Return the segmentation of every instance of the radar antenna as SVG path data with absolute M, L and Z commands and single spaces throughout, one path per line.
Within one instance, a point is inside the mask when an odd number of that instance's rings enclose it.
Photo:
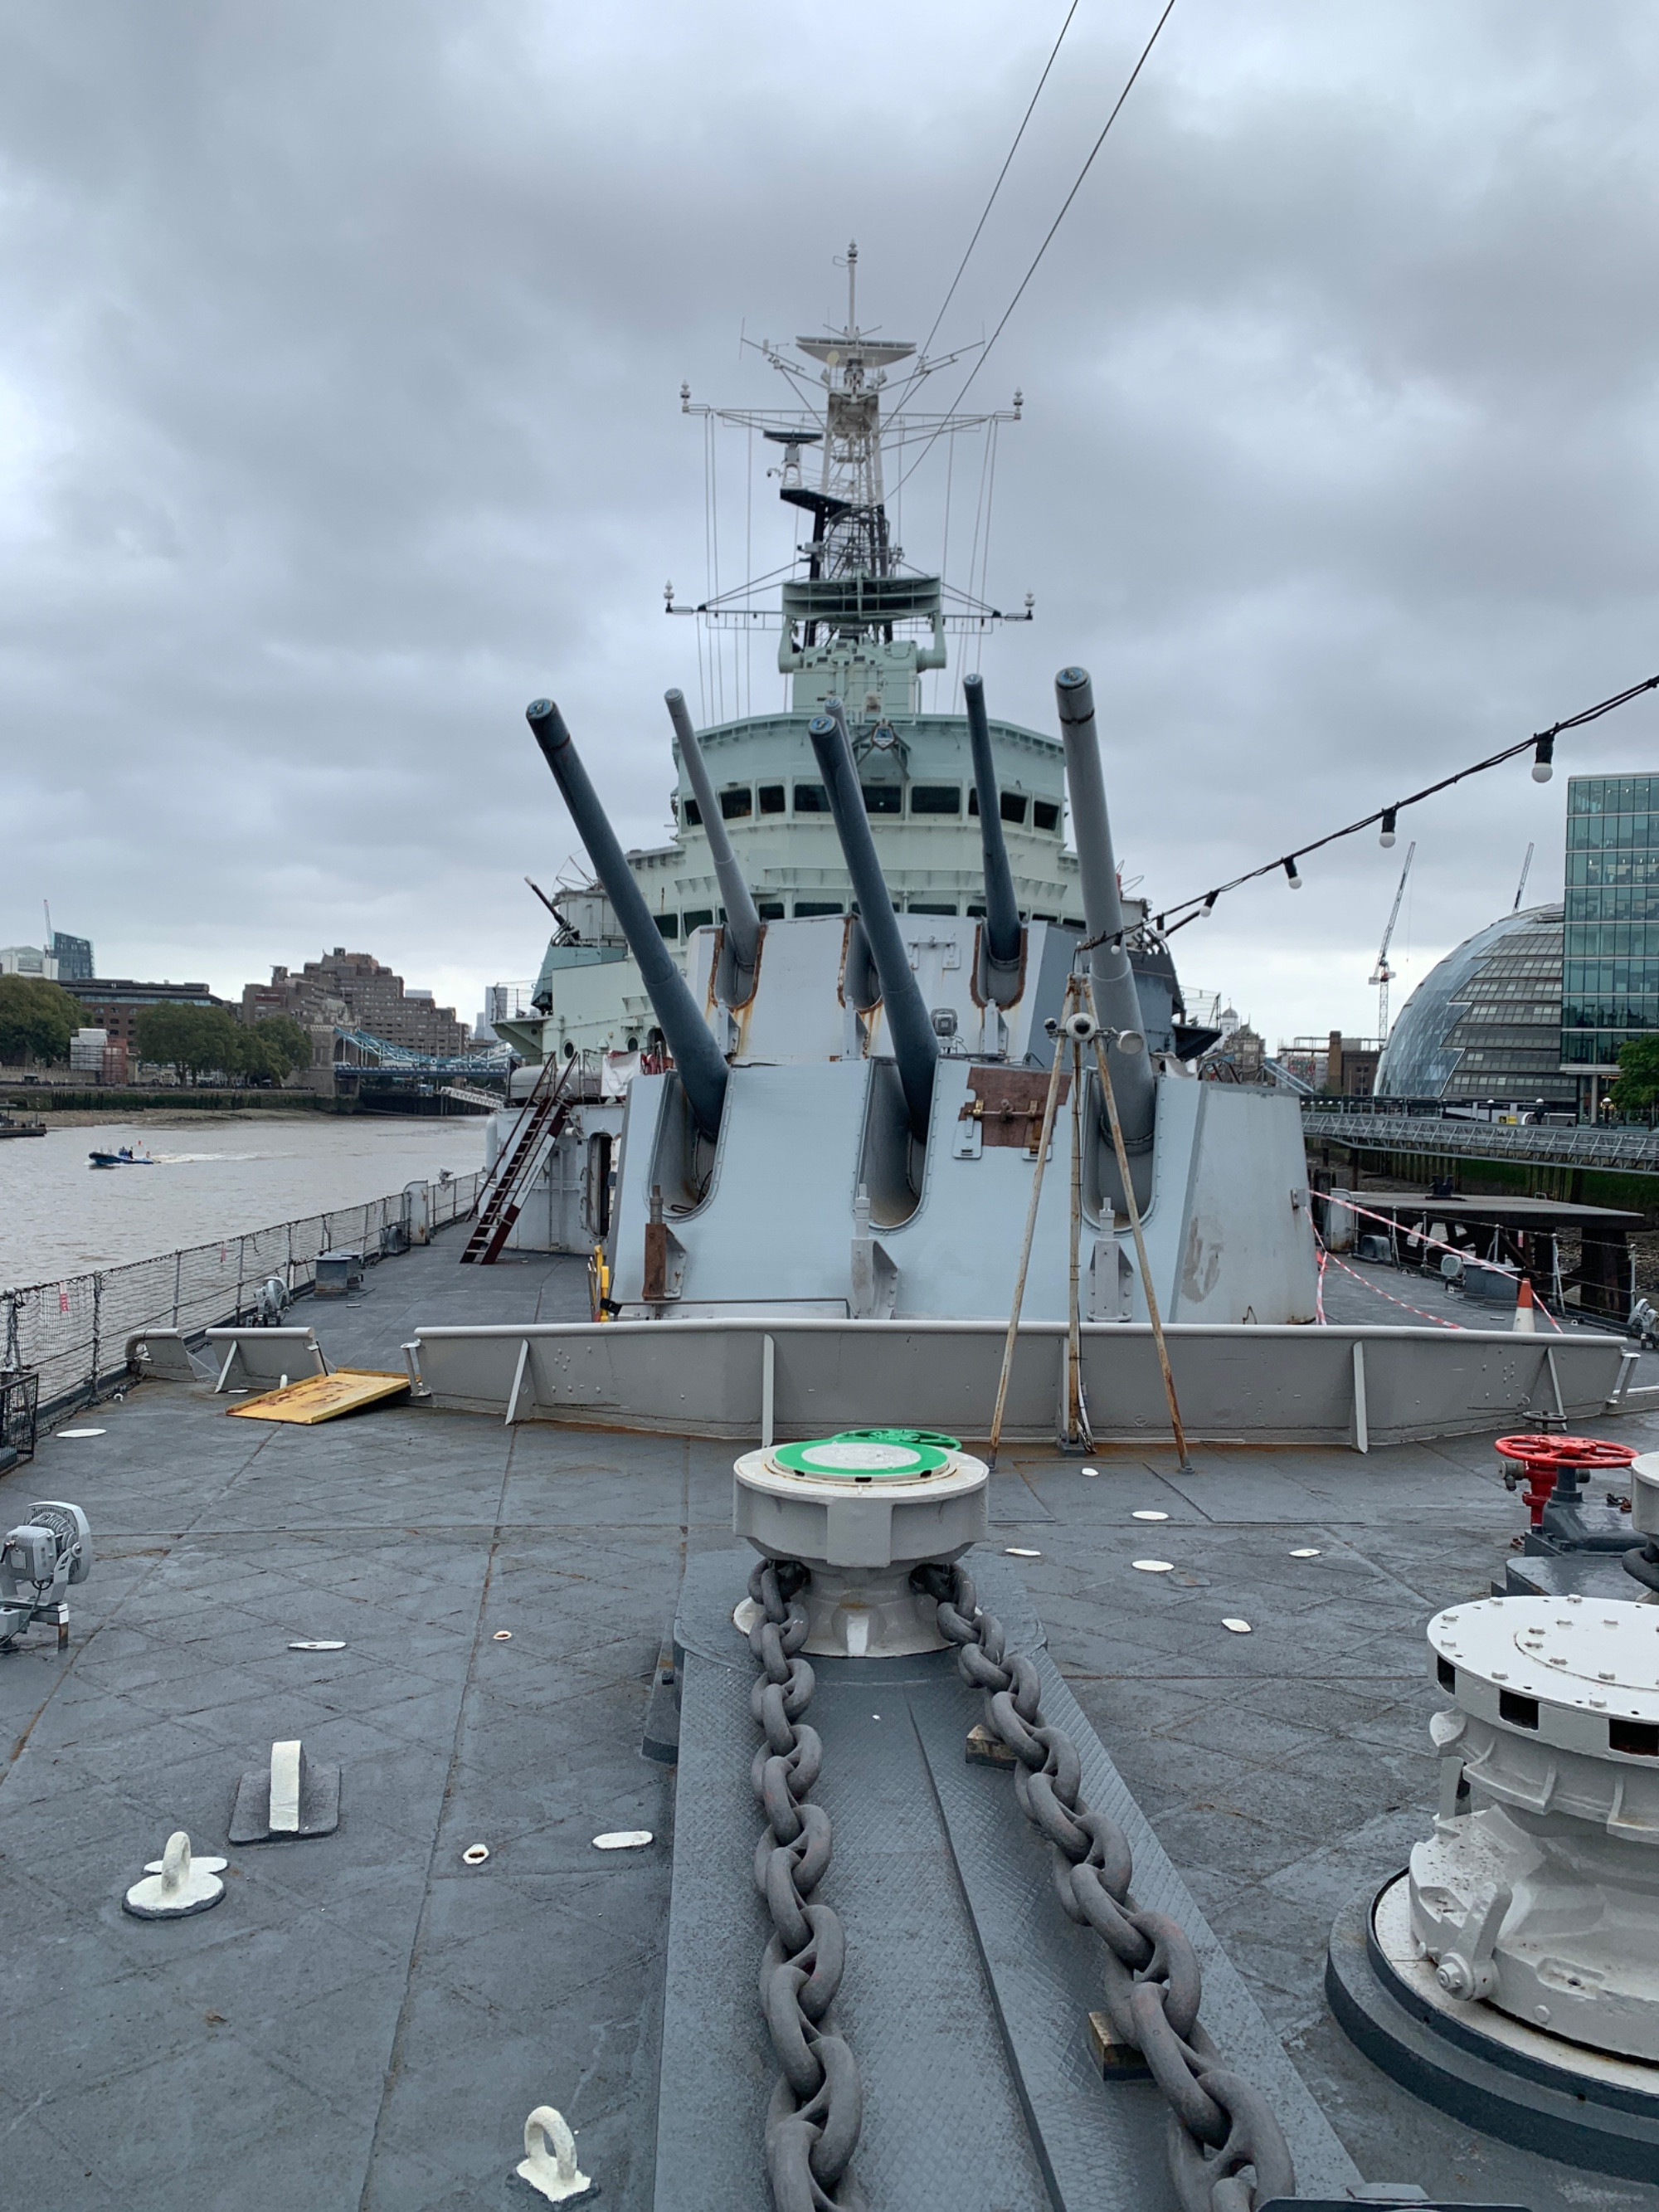
M 836 262 L 848 272 L 846 323 L 787 342 L 743 339 L 787 381 L 799 405 L 782 409 L 723 408 L 693 403 L 689 386 L 681 386 L 682 412 L 755 434 L 774 448 L 780 499 L 810 520 L 783 574 L 781 605 L 757 604 L 762 587 L 776 581 L 777 571 L 721 592 L 715 575 L 708 597 L 696 605 L 677 604 L 672 586 L 665 593 L 666 612 L 699 617 L 711 630 L 781 624 L 777 667 L 793 678 L 794 708 L 817 711 L 830 696 L 842 698 L 856 749 L 893 717 L 918 711 L 920 673 L 946 666 L 945 631 L 978 632 L 1005 621 L 1030 621 L 1033 604 L 1009 614 L 908 563 L 890 527 L 884 465 L 888 451 L 1020 419 L 1023 403 L 974 416 L 911 414 L 904 405 L 927 377 L 973 348 L 928 359 L 912 341 L 885 337 L 857 320 L 858 248 L 854 241 Z M 883 416 L 890 374 L 908 363 L 896 386 L 902 404 Z

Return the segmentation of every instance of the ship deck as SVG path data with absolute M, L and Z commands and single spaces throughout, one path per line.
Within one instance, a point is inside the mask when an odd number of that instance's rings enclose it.
M 169 2212 L 442 2212 L 532 2200 L 507 2181 L 532 2106 L 562 2107 L 607 2206 L 647 2212 L 653 2200 L 657 2056 L 674 1814 L 674 1771 L 640 1754 L 648 1686 L 688 1555 L 730 1549 L 730 1449 L 683 1439 L 500 1423 L 406 1404 L 313 1430 L 231 1420 L 205 1392 L 149 1382 L 76 1421 L 98 1437 L 49 1437 L 0 1492 L 8 1526 L 33 1497 L 71 1498 L 90 1514 L 98 1556 L 61 1656 L 44 1642 L 0 1656 L 0 1891 L 5 1908 L 3 2169 L 16 2203 Z M 1475 2133 L 1408 2099 L 1350 2046 L 1327 2014 L 1321 1977 L 1331 1920 L 1363 1883 L 1381 1884 L 1426 1831 L 1437 1790 L 1423 1626 L 1433 1610 L 1488 1590 L 1522 1521 L 1484 1438 L 1373 1451 L 1205 1449 L 1182 1479 L 1167 1451 L 1109 1449 L 1089 1463 L 1021 1449 L 994 1480 L 992 1543 L 1039 1554 L 1018 1560 L 1061 1673 L 1363 2173 L 1475 2200 L 1659 2212 L 1659 2187 L 1571 2172 Z M 394 1366 L 416 1322 L 586 1318 L 581 1263 L 542 1258 L 459 1272 L 453 1237 L 373 1272 L 362 1298 L 302 1309 L 336 1363 Z M 172 1925 L 131 1920 L 119 1899 L 175 1826 L 221 1851 L 238 1778 L 293 1735 L 343 1772 L 341 1827 L 329 1840 L 232 1850 L 222 1905 Z M 595 1834 L 637 1826 L 654 1832 L 645 1851 L 596 1854 Z M 1646 1444 L 1659 1417 L 1632 1415 L 1606 1431 Z M 337 1653 L 292 1652 L 291 1639 L 343 1638 Z M 752 2007 L 750 1982 L 708 2002 Z M 1149 1553 L 1174 1563 L 1164 1577 L 1133 1570 Z

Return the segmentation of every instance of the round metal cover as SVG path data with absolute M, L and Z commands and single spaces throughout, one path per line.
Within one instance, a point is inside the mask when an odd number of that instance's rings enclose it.
M 1650 1723 L 1659 1720 L 1659 1609 L 1635 1601 L 1592 1599 L 1572 1594 L 1561 1597 L 1507 1597 L 1466 1603 L 1435 1616 L 1427 1632 L 1433 1649 L 1459 1668 L 1544 1704 L 1620 1714 Z
M 821 1480 L 866 1482 L 875 1480 L 914 1480 L 940 1472 L 949 1465 L 950 1454 L 932 1444 L 884 1440 L 874 1435 L 838 1437 L 780 1446 L 772 1454 L 775 1464 L 789 1473 Z
M 907 1427 L 878 1427 L 836 1432 L 835 1441 L 865 1441 L 933 1448 L 945 1452 L 953 1452 L 961 1449 L 961 1439 L 941 1432 Z

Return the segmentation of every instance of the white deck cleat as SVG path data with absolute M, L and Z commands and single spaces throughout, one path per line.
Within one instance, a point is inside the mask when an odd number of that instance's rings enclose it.
M 573 2132 L 558 2111 L 547 2106 L 534 2109 L 524 2125 L 525 2157 L 515 2169 L 516 2175 L 550 2203 L 563 2203 L 587 2195 L 595 2185 L 577 2166 Z
M 178 1830 L 169 1838 L 161 1859 L 147 1864 L 146 1876 L 126 1892 L 123 1908 L 136 1917 L 147 1919 L 172 1919 L 201 1912 L 221 1902 L 226 1892 L 220 1876 L 228 1862 L 221 1856 L 192 1856 L 188 1833 Z

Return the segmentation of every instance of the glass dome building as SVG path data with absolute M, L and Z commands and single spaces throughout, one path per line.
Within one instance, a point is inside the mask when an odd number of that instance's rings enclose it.
M 1410 997 L 1391 1028 L 1375 1084 L 1378 1095 L 1455 1101 L 1496 1099 L 1573 1106 L 1577 1097 L 1576 1079 L 1560 1069 L 1564 908 L 1559 902 L 1512 913 L 1468 939 L 1438 963 Z

